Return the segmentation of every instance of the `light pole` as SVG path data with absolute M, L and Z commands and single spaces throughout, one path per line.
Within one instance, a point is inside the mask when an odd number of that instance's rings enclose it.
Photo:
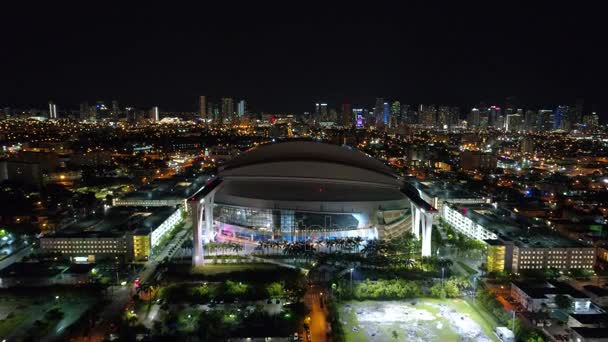
M 514 310 L 512 310 L 512 330 L 514 333 L 515 329 L 514 329 L 515 327 L 515 321 L 516 311 Z
M 442 267 L 441 270 L 441 281 L 442 287 L 443 289 L 444 279 L 444 275 L 445 267 Z
M 352 296 L 353 293 L 353 274 L 354 268 L 350 268 L 350 290 Z

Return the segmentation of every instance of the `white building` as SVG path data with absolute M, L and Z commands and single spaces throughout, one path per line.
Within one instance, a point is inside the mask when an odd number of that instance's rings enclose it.
M 523 282 L 513 282 L 511 285 L 511 297 L 519 303 L 529 312 L 534 312 L 548 310 L 558 309 L 555 300 L 556 296 L 563 295 L 571 299 L 573 304 L 572 308 L 572 312 L 577 313 L 588 313 L 593 312 L 591 302 L 591 298 L 580 291 L 567 284 L 555 282 L 554 283 L 546 282 L 541 283 Z
M 583 269 L 592 270 L 595 264 L 595 248 L 568 239 L 551 232 L 543 226 L 534 226 L 524 225 L 515 219 L 513 213 L 489 204 L 475 204 L 471 205 L 447 203 L 443 206 L 443 220 L 457 231 L 462 233 L 470 238 L 485 242 L 489 245 L 488 254 L 488 265 L 496 265 L 499 261 L 504 265 L 502 270 L 498 270 L 494 267 L 490 267 L 490 271 L 506 271 L 516 273 L 521 271 L 540 270 L 551 268 L 563 270 L 574 269 Z M 499 256 L 502 260 L 494 260 Z

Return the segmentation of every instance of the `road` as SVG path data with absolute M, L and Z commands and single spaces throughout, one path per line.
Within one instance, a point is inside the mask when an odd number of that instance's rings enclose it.
M 19 261 L 24 257 L 29 255 L 33 252 L 34 248 L 30 246 L 26 247 L 25 247 L 13 254 L 0 261 L 0 270 L 1 270 L 9 266 L 15 262 Z
M 312 285 L 308 290 L 305 298 L 311 310 L 310 317 L 311 319 L 309 324 L 311 333 L 311 340 L 315 342 L 323 342 L 327 341 L 327 318 L 326 305 L 322 309 L 320 304 L 322 296 L 327 294 L 322 294 L 323 292 L 322 288 Z

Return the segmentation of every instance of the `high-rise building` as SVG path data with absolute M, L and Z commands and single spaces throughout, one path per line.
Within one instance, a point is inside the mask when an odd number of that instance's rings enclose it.
M 324 122 L 329 120 L 328 107 L 327 103 L 320 103 L 320 114 L 319 112 L 320 121 L 324 121 Z
M 454 127 L 459 125 L 460 117 L 460 108 L 458 107 L 452 107 L 451 106 L 449 116 L 450 114 L 449 121 L 449 127 Z
M 517 114 L 511 114 L 507 115 L 505 128 L 507 132 L 515 132 L 521 130 L 523 123 L 524 122 L 523 117 L 520 113 L 515 113 Z
M 118 119 L 121 117 L 121 113 L 118 102 L 117 100 L 112 100 L 111 105 L 112 103 L 112 111 L 111 115 L 113 119 Z
M 411 105 L 406 104 L 402 104 L 401 107 L 401 111 L 400 115 L 399 124 L 412 124 L 414 123 L 411 117 L 410 106 Z
M 89 106 L 88 102 L 84 101 L 85 102 L 80 103 L 79 114 L 80 119 L 83 120 L 89 119 Z
M 435 105 L 424 105 L 422 103 L 419 107 L 418 116 L 419 114 L 419 123 L 424 126 L 431 128 L 435 126 L 436 122 L 436 115 L 437 109 Z
M 553 111 L 551 110 L 541 110 L 539 111 L 538 126 L 541 131 L 550 131 L 555 128 L 554 127 L 554 118 Z
M 390 111 L 390 106 L 388 102 L 384 102 L 383 105 L 383 115 L 382 113 L 383 118 L 382 122 L 386 127 L 389 123 Z
M 374 124 L 381 124 L 383 121 L 383 116 L 384 102 L 383 98 L 376 98 L 376 100 L 373 112 L 374 120 Z
M 525 113 L 524 118 L 524 125 L 523 129 L 530 131 L 532 130 L 536 130 L 538 127 L 538 112 L 533 110 L 528 109 Z
M 501 108 L 497 106 L 491 106 L 489 109 L 488 122 L 488 126 L 493 127 L 497 127 L 497 123 L 500 119 L 501 115 Z
M 224 123 L 227 121 L 232 121 L 233 118 L 235 113 L 234 106 L 234 102 L 233 98 L 222 98 L 221 101 L 222 101 L 220 119 L 220 123 Z
M 450 117 L 450 108 L 447 106 L 439 106 L 437 113 L 437 125 L 439 129 L 446 129 L 449 127 Z
M 343 103 L 342 106 L 341 111 L 341 115 L 340 124 L 344 127 L 349 127 L 353 125 L 353 123 L 356 123 L 356 119 L 353 115 L 352 107 L 350 103 Z
M 109 118 L 111 113 L 109 109 L 106 105 L 104 101 L 97 101 L 95 106 L 96 116 L 97 119 L 107 119 Z
M 585 116 L 584 117 L 583 122 L 587 127 L 592 128 L 597 128 L 599 125 L 599 116 L 596 112 L 592 112 L 592 113 Z
M 49 103 L 49 119 L 56 119 L 57 117 L 57 111 L 56 104 L 54 104 L 51 100 Z
M 367 116 L 367 110 L 358 108 L 360 109 L 353 109 L 354 122 L 356 127 L 360 128 L 364 127 L 365 123 L 365 120 Z
M 239 118 L 242 118 L 246 113 L 246 101 L 243 99 L 239 101 L 237 105 L 237 114 Z
M 562 129 L 563 123 L 563 122 L 566 118 L 568 111 L 568 106 L 559 105 L 556 109 L 553 114 L 554 114 L 554 118 L 553 123 L 554 124 L 553 129 Z
M 468 115 L 467 120 L 468 128 L 478 128 L 480 123 L 480 110 L 477 108 L 472 108 L 469 114 Z
M 583 122 L 584 99 L 577 99 L 575 109 L 575 114 L 573 117 L 572 121 L 573 125 L 584 123 Z
M 401 119 L 401 105 L 399 101 L 394 101 L 391 105 L 391 109 L 389 121 L 388 125 L 393 128 L 398 127 L 402 120 Z
M 160 120 L 159 113 L 159 108 L 156 106 L 155 106 L 150 109 L 149 116 L 150 120 L 155 121 L 153 122 L 157 122 Z
M 199 99 L 199 117 L 204 120 L 206 120 L 209 118 L 208 115 L 207 108 L 206 97 L 204 96 L 200 96 Z

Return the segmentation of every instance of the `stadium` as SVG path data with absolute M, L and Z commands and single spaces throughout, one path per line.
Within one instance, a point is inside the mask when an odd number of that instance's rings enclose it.
M 220 170 L 217 177 L 189 199 L 195 220 L 194 240 L 195 244 L 194 263 L 202 256 L 202 246 L 205 242 L 228 239 L 250 244 L 272 239 L 289 241 L 333 239 L 359 236 L 365 239 L 390 238 L 411 230 L 413 222 L 411 212 L 418 205 L 403 190 L 403 180 L 384 164 L 354 148 L 307 141 L 292 141 L 259 146 L 233 159 Z

